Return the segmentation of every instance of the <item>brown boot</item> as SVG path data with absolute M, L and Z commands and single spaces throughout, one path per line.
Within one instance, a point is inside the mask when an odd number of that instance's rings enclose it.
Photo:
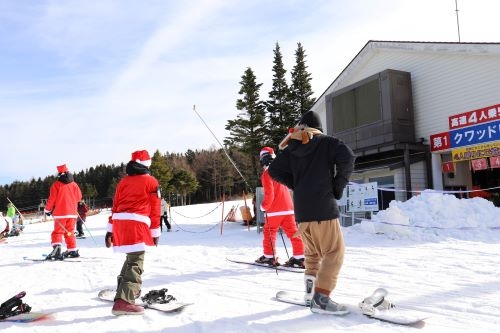
M 114 303 L 112 310 L 112 314 L 117 316 L 120 315 L 142 315 L 144 312 L 144 308 L 140 306 L 133 304 L 131 304 L 121 299 L 117 299 Z

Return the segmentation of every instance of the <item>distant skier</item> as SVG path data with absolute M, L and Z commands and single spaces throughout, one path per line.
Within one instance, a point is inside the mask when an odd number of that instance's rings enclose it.
M 162 232 L 163 222 L 167 228 L 167 232 L 170 232 L 171 230 L 171 225 L 168 219 L 168 213 L 170 205 L 169 204 L 163 197 L 161 200 L 161 220 L 160 224 L 161 230 Z
M 13 221 L 16 214 L 16 210 L 13 203 L 11 202 L 10 201 L 7 205 L 7 208 L 6 217 L 8 217 Z
M 81 237 L 80 238 L 85 236 L 83 230 L 83 225 L 86 221 L 87 213 L 89 209 L 84 200 L 81 200 L 78 204 L 77 209 L 78 215 L 76 228 L 77 230 L 77 237 Z
M 135 299 L 140 296 L 142 284 L 141 274 L 142 276 L 146 246 L 158 245 L 160 233 L 160 194 L 158 181 L 150 173 L 151 158 L 146 150 L 132 152 L 131 161 L 127 163 L 126 170 L 127 175 L 117 185 L 113 201 L 112 214 L 109 219 L 105 241 L 106 247 L 112 247 L 115 252 L 127 253 L 119 276 L 117 289 L 112 310 L 113 315 L 139 315 L 144 313 L 144 308 L 135 304 Z
M 56 181 L 51 185 L 50 192 L 44 211 L 47 216 L 53 215 L 54 221 L 54 228 L 51 237 L 51 243 L 53 247 L 53 251 L 45 258 L 48 260 L 62 260 L 66 257 L 80 257 L 77 247 L 75 234 L 74 234 L 77 216 L 77 204 L 82 198 L 82 194 L 80 189 L 66 165 L 57 166 L 58 175 Z M 62 253 L 61 250 L 63 236 L 68 250 Z

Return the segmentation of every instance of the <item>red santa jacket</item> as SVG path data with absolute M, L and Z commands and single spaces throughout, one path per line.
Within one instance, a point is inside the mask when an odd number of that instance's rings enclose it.
M 65 174 L 60 176 L 58 180 L 53 183 L 50 189 L 50 193 L 45 208 L 45 212 L 52 212 L 53 219 L 62 218 L 77 218 L 77 204 L 82 198 L 82 194 L 80 188 L 73 180 L 72 176 L 68 174 Z
M 262 174 L 261 179 L 262 184 L 264 191 L 264 196 L 263 200 L 261 204 L 261 210 L 266 211 L 268 217 L 284 215 L 294 215 L 294 209 L 293 202 L 291 196 L 287 187 L 273 180 L 270 176 L 266 167 Z
M 147 245 L 151 246 L 154 245 L 152 237 L 160 237 L 160 197 L 158 180 L 149 174 L 135 174 L 126 176 L 118 183 L 113 202 L 112 213 L 106 230 L 113 233 L 113 247 L 114 251 L 127 253 L 141 251 L 145 251 Z

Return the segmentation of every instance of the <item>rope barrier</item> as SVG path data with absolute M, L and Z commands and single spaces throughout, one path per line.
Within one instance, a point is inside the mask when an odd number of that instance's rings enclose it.
M 378 220 L 372 220 L 364 218 L 360 218 L 354 217 L 354 220 L 359 220 L 360 222 L 367 221 L 365 222 L 384 224 L 384 225 L 397 226 L 405 227 L 409 228 L 426 229 L 449 230 L 466 230 L 483 229 L 485 228 L 475 227 L 447 227 L 431 226 L 411 225 L 391 222 Z M 488 227 L 485 229 L 496 230 L 500 230 L 500 226 L 496 226 L 498 227 Z M 340 214 L 340 216 L 345 217 L 352 218 L 352 216 L 344 214 Z
M 496 187 L 493 187 L 484 189 L 470 190 L 445 191 L 437 190 L 435 190 L 429 189 L 433 192 L 427 192 L 429 193 L 446 194 L 465 193 L 469 193 L 486 191 L 490 191 L 500 189 L 500 186 Z M 388 188 L 384 188 L 378 187 L 378 190 L 382 191 L 393 192 L 401 192 L 416 193 L 420 193 L 426 190 L 413 190 L 411 191 L 394 189 Z M 348 184 L 353 186 L 353 183 Z M 357 184 L 360 185 L 364 185 L 362 184 Z

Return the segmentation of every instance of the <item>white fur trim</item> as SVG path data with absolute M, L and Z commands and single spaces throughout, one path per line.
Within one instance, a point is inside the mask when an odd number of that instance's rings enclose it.
M 137 159 L 136 161 L 135 159 L 136 162 L 141 164 L 149 168 L 151 165 L 151 161 L 152 163 L 151 159 L 143 161 Z
M 113 250 L 114 252 L 123 253 L 137 252 L 146 250 L 146 245 L 143 241 L 142 243 L 133 244 L 133 245 L 113 246 Z
M 147 216 L 142 215 L 133 213 L 113 213 L 112 218 L 114 220 L 131 220 L 140 222 L 144 223 L 148 225 L 148 228 L 151 224 L 151 219 Z
M 289 210 L 287 211 L 270 212 L 267 213 L 268 218 L 269 217 L 276 216 L 293 215 L 294 215 L 294 210 Z

